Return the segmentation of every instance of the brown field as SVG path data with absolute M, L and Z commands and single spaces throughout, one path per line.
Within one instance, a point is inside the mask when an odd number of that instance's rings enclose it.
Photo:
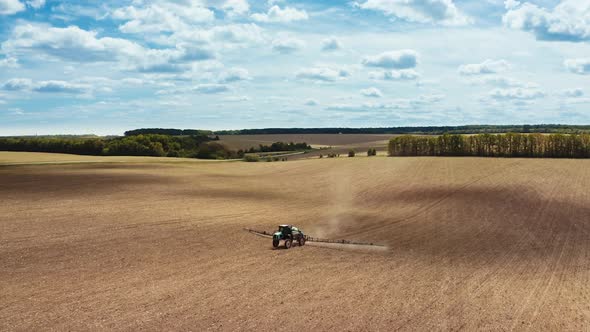
M 150 158 L 150 162 L 23 165 L 0 166 L 0 330 L 229 330 L 511 330 L 585 330 L 590 324 L 590 160 L 463 158 L 393 158 L 377 157 L 306 160 L 270 163 L 214 162 L 172 163 Z M 279 222 L 297 224 L 310 235 L 382 243 L 387 250 L 364 250 L 353 246 L 327 247 L 308 245 L 287 250 L 272 250 L 270 240 L 244 232 L 243 227 L 273 230 Z M 24 153 L 21 157 L 34 164 L 41 157 Z M 20 157 L 3 157 L 4 164 Z
M 280 135 L 225 135 L 220 136 L 220 142 L 235 150 L 241 149 L 246 150 L 252 147 L 257 148 L 260 144 L 265 145 L 269 145 L 275 142 L 282 142 L 307 143 L 314 148 L 329 148 L 324 150 L 310 152 L 303 155 L 290 157 L 291 160 L 305 158 L 316 157 L 320 154 L 337 153 L 344 155 L 351 149 L 356 151 L 360 156 L 366 153 L 369 148 L 376 148 L 380 155 L 386 155 L 388 140 L 397 135 L 383 134 L 282 134 Z

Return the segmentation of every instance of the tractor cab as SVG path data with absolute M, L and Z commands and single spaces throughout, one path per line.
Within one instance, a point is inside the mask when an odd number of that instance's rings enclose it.
M 293 233 L 291 225 L 279 225 L 278 232 L 276 233 L 279 233 L 283 236 L 281 237 L 285 237 Z

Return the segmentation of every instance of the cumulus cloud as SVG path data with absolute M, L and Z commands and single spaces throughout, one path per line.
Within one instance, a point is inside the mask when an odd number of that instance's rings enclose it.
M 25 3 L 27 3 L 27 5 L 35 9 L 39 9 L 43 7 L 45 5 L 46 1 L 44 0 L 29 0 Z
M 25 10 L 25 6 L 18 0 L 0 0 L 0 15 L 12 15 Z
M 504 60 L 494 60 L 488 59 L 483 62 L 478 64 L 468 64 L 462 65 L 457 69 L 461 75 L 474 75 L 493 74 L 503 72 L 509 69 L 510 67 L 509 63 Z
M 251 15 L 251 18 L 256 21 L 261 22 L 287 23 L 295 21 L 306 20 L 308 19 L 308 13 L 304 10 L 299 10 L 295 8 L 290 7 L 286 7 L 282 9 L 277 5 L 273 5 L 268 11 L 267 13 L 256 13 Z
M 304 104 L 307 106 L 316 106 L 320 103 L 317 100 L 313 99 L 307 99 Z
M 223 84 L 200 84 L 193 88 L 194 91 L 205 94 L 215 94 L 225 92 L 230 90 L 228 85 Z
M 444 100 L 445 95 L 439 94 L 433 94 L 429 95 L 423 95 L 413 98 L 400 98 L 384 102 L 367 102 L 360 104 L 334 104 L 330 105 L 325 109 L 329 110 L 352 112 L 367 110 L 386 110 L 409 109 L 415 110 L 438 103 Z
M 228 102 L 243 102 L 250 101 L 250 97 L 243 95 L 245 96 L 230 96 L 223 99 L 223 101 Z
M 499 100 L 529 100 L 541 98 L 546 94 L 538 89 L 532 88 L 518 88 L 514 88 L 502 89 L 498 88 L 491 91 L 489 95 L 492 99 Z
M 407 69 L 416 67 L 418 60 L 418 53 L 413 50 L 401 50 L 397 51 L 392 51 L 386 52 L 373 56 L 367 56 L 363 58 L 362 62 L 365 66 L 372 67 L 377 67 L 389 69 Z
M 30 79 L 22 78 L 16 78 L 7 81 L 2 85 L 2 89 L 10 91 L 30 91 L 44 93 L 56 93 L 79 94 L 90 92 L 91 88 L 89 85 L 68 82 L 59 80 L 55 80 L 34 82 Z
M 83 30 L 76 26 L 71 26 L 64 28 L 59 28 L 28 24 L 23 24 L 14 28 L 11 38 L 2 44 L 2 51 L 7 54 L 18 55 L 27 54 L 35 56 L 43 55 L 70 61 L 81 62 L 105 62 L 120 61 L 130 69 L 134 68 L 143 72 L 170 72 L 181 71 L 184 63 L 211 59 L 215 57 L 214 53 L 207 49 L 202 47 L 184 44 L 179 44 L 177 48 L 171 49 L 148 49 L 134 42 L 125 39 L 106 37 L 101 38 L 97 37 L 97 32 Z
M 219 76 L 219 82 L 223 83 L 227 83 L 248 80 L 252 79 L 249 75 L 249 71 L 243 68 L 232 68 L 222 72 Z
M 33 84 L 32 80 L 23 78 L 16 78 L 6 81 L 2 86 L 3 90 L 14 91 L 26 90 L 31 88 Z
M 97 38 L 97 32 L 93 31 L 88 31 L 81 29 L 76 26 L 71 26 L 64 28 L 57 28 L 39 25 L 27 24 L 15 26 L 10 39 L 2 43 L 2 49 L 4 53 L 12 54 L 10 53 L 21 54 L 27 52 L 37 54 L 44 54 L 67 60 L 84 61 L 95 61 L 100 60 L 107 61 L 111 61 L 122 54 L 133 55 L 144 53 L 146 49 L 135 43 L 127 40 L 107 37 L 103 38 Z
M 501 76 L 493 75 L 491 76 L 486 76 L 479 79 L 468 81 L 471 83 L 482 84 L 486 84 L 504 88 L 516 87 L 531 88 L 538 88 L 539 86 L 538 84 L 531 82 L 526 82 L 512 78 Z
M 173 88 L 168 89 L 160 90 L 155 93 L 158 95 L 174 95 L 195 93 L 206 94 L 215 94 L 227 92 L 231 90 L 230 86 L 225 84 L 211 83 L 205 83 L 201 84 L 198 84 L 194 86 L 187 87 Z
M 119 27 L 120 31 L 126 33 L 149 33 L 166 31 L 170 32 L 187 29 L 187 25 L 212 21 L 214 18 L 214 13 L 198 1 L 178 2 L 167 2 L 163 1 L 145 6 L 129 6 L 116 9 L 112 12 L 111 17 L 116 20 L 127 21 Z
M 513 9 L 520 5 L 520 2 L 515 0 L 505 0 L 504 3 L 505 8 L 508 9 Z
M 565 60 L 564 64 L 567 69 L 568 70 L 573 73 L 583 75 L 590 74 L 590 58 L 580 58 L 576 59 L 569 59 Z
M 280 53 L 291 53 L 299 50 L 305 47 L 305 43 L 301 40 L 293 38 L 279 38 L 281 39 L 277 39 L 272 42 L 272 49 Z
M 440 24 L 440 25 L 455 26 L 471 24 L 471 19 L 461 12 L 456 6 L 452 0 L 368 0 L 362 3 L 355 3 L 356 7 L 363 9 L 373 10 L 382 12 L 387 15 L 396 17 L 410 22 Z
M 503 17 L 503 23 L 510 28 L 533 32 L 538 40 L 559 41 L 572 41 L 577 42 L 590 40 L 590 1 L 584 0 L 564 0 L 552 10 L 549 10 L 528 2 L 520 4 L 511 1 L 511 7 Z
M 18 60 L 16 58 L 10 57 L 6 57 L 8 58 L 0 59 L 0 69 L 1 67 L 10 68 L 18 68 L 19 66 Z
M 333 51 L 338 50 L 342 48 L 341 44 L 339 40 L 333 37 L 331 37 L 323 40 L 321 50 L 324 51 Z
M 575 98 L 579 98 L 584 96 L 584 91 L 580 88 L 576 88 L 572 89 L 567 89 L 562 91 L 562 95 L 566 97 Z
M 246 14 L 249 10 L 250 8 L 249 4 L 247 0 L 226 0 L 222 7 L 223 10 L 231 16 L 240 15 Z
M 369 78 L 375 80 L 398 81 L 402 81 L 415 80 L 421 77 L 419 73 L 412 69 L 406 69 L 404 70 L 395 70 L 377 71 L 373 71 L 368 74 Z
M 300 70 L 296 73 L 296 79 L 309 80 L 323 82 L 332 82 L 340 80 L 345 79 L 351 75 L 347 70 L 343 69 L 336 69 L 328 67 L 313 67 L 309 68 Z
M 89 90 L 89 86 L 85 85 L 78 84 L 74 84 L 64 81 L 53 80 L 55 81 L 42 81 L 37 84 L 33 87 L 33 91 L 45 93 L 69 93 L 74 94 L 87 92 Z
M 361 95 L 368 97 L 379 98 L 383 96 L 382 92 L 377 88 L 375 87 L 372 87 L 368 88 L 360 90 Z
M 236 24 L 220 25 L 210 28 L 188 29 L 177 31 L 170 36 L 164 36 L 155 40 L 160 44 L 165 45 L 175 45 L 179 43 L 207 44 L 218 45 L 224 48 L 231 46 L 253 46 L 262 43 L 266 41 L 263 31 L 258 25 L 252 23 L 248 24 Z

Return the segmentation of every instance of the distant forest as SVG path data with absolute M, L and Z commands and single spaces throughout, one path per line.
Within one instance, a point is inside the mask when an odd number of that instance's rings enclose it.
M 207 135 L 203 134 L 183 136 L 175 136 L 155 134 L 137 135 L 113 138 L 47 137 L 12 137 L 0 138 L 0 151 L 17 151 L 63 153 L 86 155 L 125 156 L 139 156 L 182 157 L 206 159 L 226 159 L 239 157 L 236 152 L 230 150 Z
M 218 142 L 220 138 L 207 135 L 205 131 L 198 131 L 199 134 L 183 135 L 140 134 L 112 137 L 80 136 L 44 136 L 0 137 L 0 151 L 42 152 L 87 155 L 120 156 L 141 156 L 178 157 L 208 159 L 233 159 L 242 158 L 247 153 L 294 151 L 304 151 L 313 149 L 306 143 L 294 143 L 276 142 L 269 145 L 261 145 L 257 148 L 235 151 Z M 197 132 L 197 131 L 184 131 L 183 132 Z
M 419 136 L 407 135 L 395 137 L 390 140 L 388 147 L 389 156 L 470 156 L 493 157 L 516 157 L 539 158 L 590 158 L 590 134 L 553 134 L 545 135 L 537 133 L 533 134 L 518 134 L 511 133 L 498 135 L 486 134 L 469 135 L 447 134 L 437 136 Z
M 393 127 L 371 128 L 277 128 L 255 129 L 227 130 L 215 131 L 214 134 L 219 135 L 243 135 L 276 134 L 420 134 L 429 135 L 456 134 L 502 133 L 560 133 L 567 134 L 590 133 L 590 125 L 570 125 L 548 124 L 541 124 L 539 125 L 476 125 L 454 126 L 435 126 L 413 127 Z
M 141 128 L 143 129 L 138 129 L 126 131 L 123 135 L 128 136 L 146 135 L 153 134 L 162 135 L 177 136 L 202 135 L 211 135 L 214 133 L 208 130 L 190 129 L 176 129 L 154 128 Z

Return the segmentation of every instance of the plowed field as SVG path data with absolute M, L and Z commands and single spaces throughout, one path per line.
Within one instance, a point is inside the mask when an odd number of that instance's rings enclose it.
M 218 162 L 176 163 L 158 162 L 15 165 L 0 167 L 0 330 L 247 330 L 534 330 L 585 330 L 590 324 L 590 161 L 475 158 L 370 158 L 318 159 L 268 163 Z M 371 250 L 349 246 L 323 247 L 312 243 L 287 250 L 272 250 L 271 241 L 241 230 L 245 227 L 272 231 L 279 224 L 295 224 L 312 236 L 386 244 L 386 250 Z

